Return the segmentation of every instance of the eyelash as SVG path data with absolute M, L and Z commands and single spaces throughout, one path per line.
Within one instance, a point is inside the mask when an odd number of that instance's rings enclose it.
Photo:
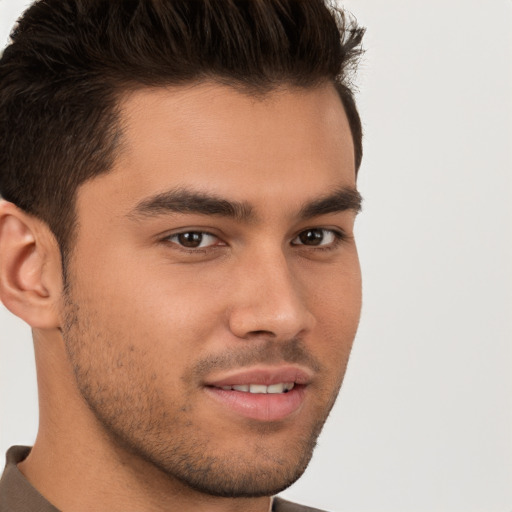
M 164 238 L 164 242 L 165 241 L 177 246 L 181 250 L 191 253 L 204 252 L 209 249 L 219 245 L 213 244 L 209 245 L 205 247 L 191 247 L 189 248 L 183 245 L 178 242 L 174 242 L 173 239 L 176 239 L 181 236 L 186 235 L 201 235 L 202 237 L 207 236 L 220 240 L 219 237 L 209 232 L 196 230 L 190 230 L 188 231 L 184 231 L 170 235 Z M 224 243 L 219 246 L 226 246 Z
M 310 250 L 321 251 L 328 251 L 336 249 L 336 248 L 349 237 L 341 229 L 317 228 L 310 228 L 301 231 L 292 239 L 291 244 L 293 246 L 304 247 Z M 222 240 L 216 235 L 207 231 L 193 230 L 187 230 L 164 237 L 163 241 L 176 246 L 180 250 L 190 254 L 199 253 L 203 253 L 216 247 L 224 247 L 228 244 L 223 243 L 219 244 L 212 244 L 205 247 L 192 247 L 188 248 L 177 241 L 172 240 L 184 235 L 193 235 L 209 236 L 218 240 Z M 324 238 L 326 233 L 332 234 L 333 239 L 329 244 L 319 245 L 296 244 L 292 242 L 297 239 L 303 234 L 314 231 L 322 231 Z
M 319 251 L 329 251 L 335 249 L 344 241 L 348 238 L 342 230 L 338 230 L 326 228 L 310 228 L 300 232 L 292 241 L 293 245 L 305 247 L 311 250 L 312 249 Z M 293 241 L 297 239 L 302 235 L 309 232 L 313 232 L 314 231 L 319 231 L 323 232 L 323 237 L 327 232 L 333 236 L 333 240 L 329 244 L 314 246 L 316 245 L 298 244 L 293 244 Z

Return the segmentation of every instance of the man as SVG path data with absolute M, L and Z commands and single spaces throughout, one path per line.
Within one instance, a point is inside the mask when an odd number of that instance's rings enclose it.
M 298 479 L 309 463 L 318 434 L 338 394 L 359 319 L 362 285 L 352 225 L 361 203 L 355 180 L 361 160 L 361 125 L 347 76 L 359 54 L 363 31 L 320 0 L 197 1 L 183 0 L 39 0 L 24 14 L 0 63 L 0 300 L 33 328 L 40 406 L 39 433 L 33 448 L 12 447 L 0 486 L 0 512 L 37 511 L 289 511 L 314 510 L 271 498 Z

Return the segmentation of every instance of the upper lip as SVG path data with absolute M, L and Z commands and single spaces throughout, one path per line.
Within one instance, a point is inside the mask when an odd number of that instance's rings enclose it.
M 306 385 L 310 383 L 312 378 L 312 372 L 302 367 L 292 366 L 281 366 L 279 367 L 260 367 L 248 368 L 234 371 L 228 374 L 224 374 L 218 378 L 214 378 L 205 382 L 205 385 L 214 387 L 231 386 L 247 384 L 257 384 L 269 386 L 274 384 L 283 383 L 293 383 L 301 385 Z

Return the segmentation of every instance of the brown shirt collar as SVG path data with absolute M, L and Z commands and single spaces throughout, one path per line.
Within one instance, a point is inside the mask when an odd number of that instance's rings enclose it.
M 0 482 L 0 512 L 59 512 L 59 510 L 52 505 L 34 488 L 17 468 L 17 464 L 26 458 L 30 451 L 30 447 L 18 446 L 14 446 L 8 450 L 6 467 Z

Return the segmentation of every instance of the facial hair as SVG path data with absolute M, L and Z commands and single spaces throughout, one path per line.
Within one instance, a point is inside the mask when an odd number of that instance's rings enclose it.
M 201 413 L 196 397 L 205 376 L 214 371 L 238 369 L 258 364 L 301 364 L 322 376 L 323 366 L 309 353 L 300 339 L 276 342 L 268 339 L 261 342 L 202 357 L 185 369 L 180 369 L 179 392 L 171 394 L 151 359 L 134 340 L 125 340 L 120 344 L 116 338 L 118 334 L 98 325 L 98 312 L 79 307 L 68 290 L 63 335 L 79 392 L 112 443 L 117 447 L 151 464 L 172 480 L 180 482 L 190 489 L 209 495 L 223 497 L 258 497 L 275 495 L 291 485 L 302 475 L 311 459 L 318 437 L 337 396 L 343 376 L 344 367 L 336 379 L 319 382 L 315 391 L 318 400 L 300 432 L 287 437 L 286 430 L 290 426 L 279 422 L 260 423 L 247 421 L 245 433 L 249 434 L 242 450 L 236 447 L 237 443 L 219 445 L 216 434 L 206 422 L 200 421 Z M 286 439 L 285 443 L 277 447 L 268 440 L 277 434 Z

